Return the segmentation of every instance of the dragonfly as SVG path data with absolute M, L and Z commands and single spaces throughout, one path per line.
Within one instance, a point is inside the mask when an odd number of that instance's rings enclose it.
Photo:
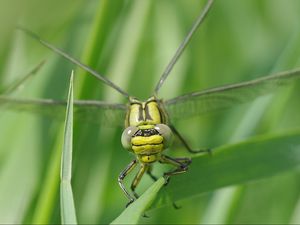
M 157 162 L 173 166 L 173 169 L 164 173 L 164 177 L 167 184 L 171 176 L 185 173 L 192 161 L 189 157 L 175 158 L 165 154 L 165 150 L 172 147 L 172 142 L 174 138 L 178 139 L 189 153 L 209 153 L 211 149 L 193 149 L 191 147 L 172 123 L 172 119 L 183 118 L 200 115 L 253 100 L 262 95 L 266 95 L 280 87 L 293 83 L 300 78 L 300 69 L 289 70 L 240 83 L 236 83 L 199 91 L 189 93 L 167 100 L 159 99 L 159 91 L 170 74 L 173 68 L 196 32 L 207 16 L 212 7 L 214 0 L 208 0 L 203 9 L 199 14 L 190 30 L 167 65 L 158 82 L 151 97 L 144 101 L 132 96 L 110 80 L 87 65 L 82 63 L 62 50 L 42 39 L 38 35 L 27 29 L 19 26 L 18 28 L 47 48 L 86 71 L 93 76 L 122 95 L 128 100 L 128 104 L 118 104 L 95 100 L 74 100 L 74 112 L 77 119 L 81 119 L 89 122 L 97 122 L 101 124 L 105 122 L 111 123 L 124 124 L 124 130 L 121 137 L 121 142 L 123 147 L 134 155 L 135 157 L 125 168 L 118 177 L 118 184 L 128 200 L 126 207 L 135 201 L 140 196 L 136 193 L 136 189 L 140 182 L 144 174 L 148 174 L 154 181 L 158 178 L 152 174 L 153 165 Z M 66 106 L 66 101 L 49 99 L 24 99 L 16 98 L 5 95 L 0 95 L 0 104 L 12 108 L 37 112 L 43 114 L 59 115 L 63 116 Z M 139 169 L 132 182 L 130 187 L 130 191 L 125 187 L 124 180 L 139 164 Z

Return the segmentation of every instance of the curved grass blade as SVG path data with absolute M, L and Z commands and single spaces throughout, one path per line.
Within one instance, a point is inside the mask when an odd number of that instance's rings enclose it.
M 138 224 L 139 219 L 143 216 L 145 211 L 149 208 L 151 204 L 156 197 L 160 189 L 164 186 L 166 180 L 162 177 L 155 182 L 142 196 L 133 203 L 126 208 L 119 217 L 118 217 L 110 224 Z
M 296 169 L 300 167 L 300 131 L 297 131 L 279 136 L 264 136 L 258 137 L 239 143 L 218 148 L 214 150 L 211 156 L 209 155 L 194 157 L 188 173 L 172 178 L 167 187 L 167 191 L 173 201 L 177 201 L 226 186 L 240 184 L 265 178 L 273 176 L 280 173 Z M 164 195 L 160 194 L 160 198 L 157 199 L 155 207 L 171 203 Z
M 65 124 L 64 133 L 64 141 L 61 162 L 61 179 L 60 190 L 61 218 L 62 224 L 77 224 L 77 221 L 73 196 L 71 184 L 72 170 L 72 152 L 73 130 L 73 71 L 72 71 L 69 90 Z
M 76 120 L 93 123 L 105 125 L 116 125 L 121 126 L 123 125 L 127 106 L 124 104 L 112 104 L 100 101 L 92 100 L 74 100 L 74 119 Z M 58 119 L 62 119 L 64 118 L 67 102 L 63 100 L 43 99 L 23 99 L 0 95 L 0 106 L 4 107 L 10 110 L 18 110 L 26 112 L 31 112 L 36 113 Z
M 198 92 L 194 92 L 171 99 L 165 102 L 167 110 L 171 118 L 184 118 L 192 116 L 198 115 L 225 108 L 253 100 L 260 96 L 269 94 L 273 91 L 282 86 L 286 85 L 291 84 L 300 78 L 300 69 L 294 69 L 296 70 L 291 70 L 264 77 L 250 81 L 234 84 L 218 87 Z

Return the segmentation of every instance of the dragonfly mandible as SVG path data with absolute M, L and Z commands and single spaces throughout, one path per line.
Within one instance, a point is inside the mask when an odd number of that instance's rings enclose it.
M 300 77 L 300 69 L 291 70 L 267 76 L 254 80 L 190 93 L 167 100 L 163 100 L 158 97 L 159 91 L 186 47 L 204 20 L 213 5 L 213 0 L 208 0 L 202 11 L 197 18 L 189 33 L 188 33 L 167 66 L 164 72 L 161 76 L 155 88 L 153 95 L 147 101 L 141 101 L 133 97 L 125 91 L 101 74 L 49 43 L 43 40 L 36 34 L 26 29 L 19 27 L 23 31 L 46 47 L 85 70 L 98 79 L 115 90 L 128 99 L 129 104 L 113 104 L 100 101 L 90 100 L 78 100 L 74 101 L 74 109 L 77 117 L 82 117 L 86 120 L 95 120 L 95 118 L 100 118 L 102 123 L 103 118 L 111 117 L 107 120 L 119 123 L 125 123 L 125 128 L 122 135 L 121 140 L 123 147 L 133 153 L 137 157 L 119 174 L 118 181 L 120 186 L 129 201 L 127 206 L 139 197 L 135 190 L 144 174 L 147 173 L 154 181 L 156 178 L 151 172 L 154 163 L 159 162 L 172 165 L 176 168 L 163 174 L 168 182 L 170 176 L 186 172 L 191 161 L 191 158 L 173 158 L 165 154 L 164 151 L 171 146 L 173 136 L 181 141 L 187 150 L 192 153 L 204 153 L 210 150 L 204 149 L 195 150 L 190 147 L 181 135 L 172 124 L 172 119 L 198 115 L 252 100 L 259 96 L 269 93 L 276 88 L 293 82 Z M 66 106 L 66 102 L 49 99 L 20 99 L 2 95 L 0 97 L 0 103 L 13 105 L 13 107 L 25 110 L 37 111 L 43 114 L 48 114 L 50 108 L 55 111 L 64 111 Z M 126 189 L 123 182 L 125 178 L 137 165 L 141 166 L 131 185 L 131 193 Z

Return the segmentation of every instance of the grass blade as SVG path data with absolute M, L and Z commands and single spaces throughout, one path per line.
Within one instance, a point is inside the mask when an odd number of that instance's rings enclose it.
M 193 158 L 193 162 L 188 173 L 184 175 L 172 178 L 167 190 L 171 197 L 176 201 L 230 185 L 240 184 L 264 178 L 273 176 L 277 174 L 297 168 L 300 164 L 300 131 L 291 133 L 280 136 L 268 136 L 258 137 L 236 144 L 225 146 L 214 150 L 212 156 L 206 155 Z M 169 202 L 163 200 L 162 194 L 160 204 L 156 204 L 156 206 L 165 204 Z
M 111 224 L 137 224 L 139 220 L 143 215 L 145 211 L 146 210 L 147 210 L 157 195 L 159 191 L 163 186 L 165 182 L 164 178 L 161 178 L 155 182 L 142 196 L 127 208 L 123 211 L 121 215 L 114 220 Z
M 60 188 L 61 192 L 61 218 L 62 224 L 77 224 L 76 214 L 75 209 L 73 196 L 71 184 L 72 162 L 72 147 L 73 125 L 73 70 L 72 72 L 70 82 L 69 92 L 68 97 L 68 104 L 67 106 L 66 117 L 64 135 L 64 142 L 62 155 L 61 166 L 61 184 Z

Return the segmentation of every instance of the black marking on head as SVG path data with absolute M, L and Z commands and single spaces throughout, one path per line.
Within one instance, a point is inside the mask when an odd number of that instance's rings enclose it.
M 140 121 L 144 121 L 143 110 L 142 106 L 143 105 L 139 104 L 139 113 L 138 120 Z
M 156 129 L 152 128 L 150 129 L 139 129 L 133 136 L 133 137 L 138 136 L 148 137 L 154 135 L 159 135 L 159 133 Z
M 149 112 L 148 101 L 145 107 L 145 118 L 146 122 L 148 120 L 153 120 L 153 119 L 150 114 Z

